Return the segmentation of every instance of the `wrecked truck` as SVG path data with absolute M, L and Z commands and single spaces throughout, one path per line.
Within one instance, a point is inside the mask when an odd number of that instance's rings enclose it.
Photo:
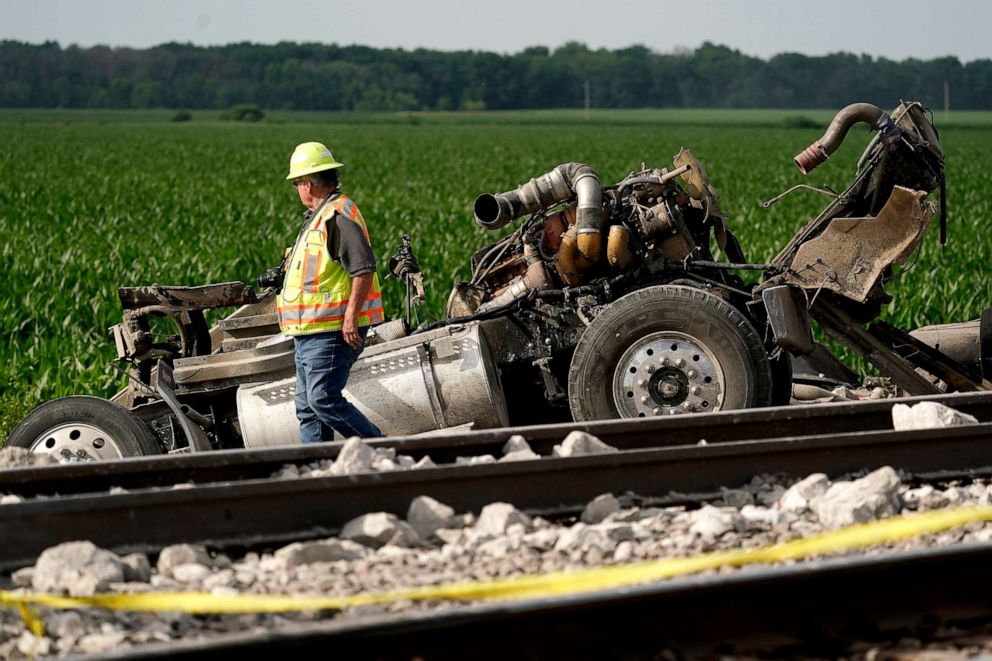
M 927 343 L 876 318 L 888 299 L 884 283 L 918 246 L 936 210 L 929 195 L 944 188 L 943 152 L 930 115 L 920 103 L 902 103 L 890 114 L 862 102 L 840 110 L 823 136 L 794 158 L 803 175 L 813 170 L 837 150 L 851 126 L 863 122 L 876 132 L 860 160 L 850 185 L 841 193 L 799 184 L 773 200 L 806 188 L 831 197 L 770 263 L 751 263 L 730 228 L 704 166 L 684 148 L 669 167 L 641 167 L 617 183 L 604 184 L 592 166 L 564 163 L 509 192 L 479 195 L 474 204 L 475 223 L 487 230 L 514 229 L 472 255 L 470 280 L 454 283 L 441 321 L 414 325 L 411 312 L 423 297 L 423 277 L 408 237 L 388 264 L 407 289 L 406 315 L 373 327 L 362 356 L 353 367 L 345 395 L 389 436 L 456 428 L 483 428 L 556 421 L 654 417 L 787 404 L 796 384 L 855 378 L 812 334 L 813 319 L 836 340 L 873 363 L 907 394 L 990 388 L 988 351 L 967 351 L 953 359 Z M 47 402 L 30 413 L 11 434 L 9 443 L 72 461 L 241 447 L 256 448 L 300 443 L 294 405 L 293 340 L 279 334 L 273 295 L 236 282 L 198 287 L 126 287 L 119 290 L 124 320 L 112 328 L 118 357 L 127 367 L 128 386 L 111 400 L 77 395 Z M 203 311 L 234 306 L 238 308 L 210 328 Z M 942 241 L 947 221 L 942 207 L 940 219 Z M 162 337 L 163 321 L 175 330 Z

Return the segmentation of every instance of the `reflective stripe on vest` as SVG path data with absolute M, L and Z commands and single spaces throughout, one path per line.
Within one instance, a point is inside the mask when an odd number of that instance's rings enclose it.
M 358 208 L 350 198 L 339 194 L 320 209 L 307 222 L 288 258 L 283 286 L 277 297 L 277 309 L 281 331 L 287 335 L 300 335 L 341 330 L 351 291 L 351 278 L 340 262 L 332 258 L 327 247 L 327 226 L 336 222 L 335 215 L 340 214 L 352 222 L 358 223 L 368 241 L 369 236 L 364 220 Z M 374 274 L 371 288 L 356 317 L 356 322 L 360 327 L 384 321 L 384 313 L 378 276 Z

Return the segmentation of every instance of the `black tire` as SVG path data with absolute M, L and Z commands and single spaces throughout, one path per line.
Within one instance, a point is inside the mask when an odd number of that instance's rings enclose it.
M 773 400 L 772 370 L 760 337 L 750 322 L 739 310 L 715 295 L 693 287 L 666 285 L 638 290 L 615 301 L 595 319 L 579 339 L 570 365 L 568 391 L 571 412 L 576 421 L 671 414 L 690 410 L 699 412 L 769 406 Z
M 49 454 L 62 462 L 114 459 L 128 457 L 160 454 L 162 451 L 153 433 L 147 425 L 131 412 L 103 398 L 88 396 L 69 396 L 44 403 L 29 413 L 15 428 L 10 435 L 7 444 Z

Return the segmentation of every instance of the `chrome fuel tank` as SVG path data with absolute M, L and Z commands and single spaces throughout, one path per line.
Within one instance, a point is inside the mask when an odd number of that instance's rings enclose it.
M 406 435 L 472 423 L 474 428 L 507 426 L 508 418 L 505 400 L 498 373 L 478 324 L 454 325 L 376 345 L 366 349 L 353 367 L 344 395 L 388 436 Z M 296 381 L 293 377 L 272 382 L 243 384 L 238 388 L 237 399 L 240 424 L 245 446 L 252 448 L 300 444 L 294 401 Z

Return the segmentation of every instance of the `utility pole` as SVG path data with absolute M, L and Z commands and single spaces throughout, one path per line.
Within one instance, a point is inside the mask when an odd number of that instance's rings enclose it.
M 585 118 L 587 121 L 590 117 L 591 96 L 590 89 L 590 81 L 587 79 L 584 84 L 584 108 Z
M 949 120 L 949 82 L 945 80 L 944 83 L 944 121 L 946 124 Z

